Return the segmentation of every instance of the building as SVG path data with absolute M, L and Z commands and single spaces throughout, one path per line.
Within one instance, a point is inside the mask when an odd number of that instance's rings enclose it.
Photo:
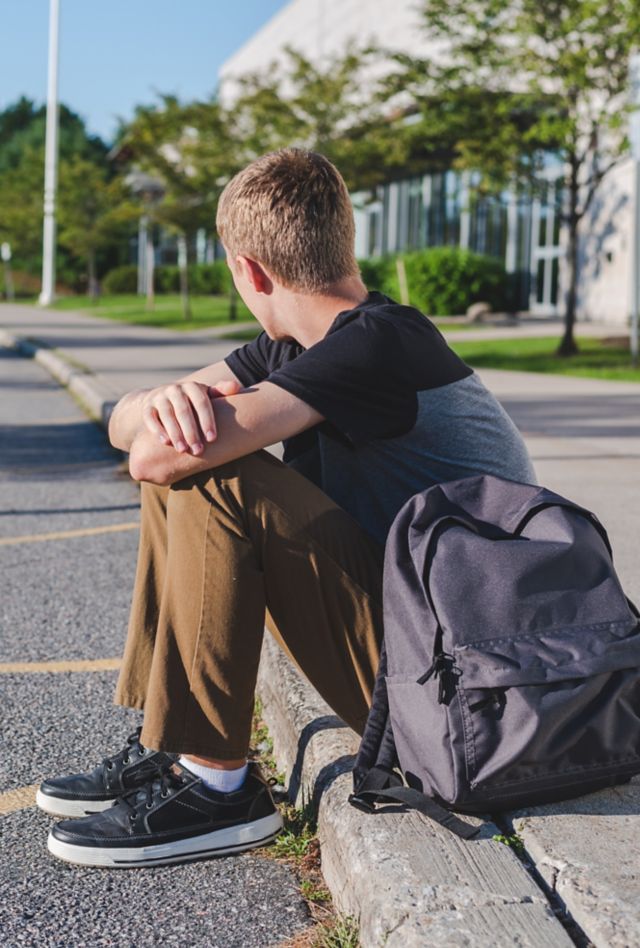
M 470 177 L 453 171 L 398 180 L 378 188 L 376 195 L 354 194 L 358 256 L 362 257 L 426 246 L 451 244 L 502 257 L 518 289 L 518 306 L 540 316 L 556 315 L 562 312 L 564 235 L 554 210 L 558 186 L 554 169 L 550 166 L 547 192 L 533 202 L 506 195 L 504 201 L 479 201 L 470 211 L 466 197 Z M 291 46 L 315 62 L 343 50 L 350 41 L 370 42 L 422 57 L 439 54 L 421 27 L 415 0 L 291 0 L 222 65 L 219 78 L 227 95 L 233 95 L 234 77 L 264 70 L 282 58 L 285 47 Z M 602 183 L 590 210 L 581 223 L 578 319 L 625 323 L 629 316 L 632 231 L 632 161 L 623 161 Z

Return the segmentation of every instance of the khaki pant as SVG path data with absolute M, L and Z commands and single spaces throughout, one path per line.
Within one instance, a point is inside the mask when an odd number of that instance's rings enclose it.
M 154 749 L 232 760 L 247 755 L 255 688 L 266 610 L 276 639 L 338 715 L 360 734 L 364 727 L 377 667 L 382 630 L 382 549 L 360 526 L 311 482 L 263 451 L 164 488 L 143 483 L 140 546 L 129 631 L 115 703 L 145 709 L 142 743 Z

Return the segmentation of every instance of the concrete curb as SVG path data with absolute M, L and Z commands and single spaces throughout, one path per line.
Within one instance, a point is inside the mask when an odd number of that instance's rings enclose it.
M 562 948 L 575 944 L 550 907 L 548 900 L 512 850 L 490 838 L 500 830 L 488 822 L 475 840 L 464 842 L 414 812 L 386 812 L 368 816 L 350 806 L 351 769 L 359 741 L 287 659 L 269 635 L 265 636 L 257 689 L 263 704 L 263 715 L 273 737 L 276 759 L 286 772 L 291 796 L 298 804 L 310 801 L 317 807 L 323 873 L 338 910 L 359 919 L 362 948 L 421 948 L 425 945 L 511 948 L 514 944 L 536 948 Z M 93 419 L 105 426 L 118 396 L 96 375 L 41 342 L 0 330 L 0 344 L 36 361 L 75 396 Z M 549 888 L 557 893 L 586 931 L 593 930 L 597 896 L 582 879 L 560 873 L 557 887 L 544 868 L 562 869 L 551 854 L 551 841 L 538 839 L 531 829 L 531 819 L 513 820 Z M 635 912 L 630 914 L 620 932 L 614 920 L 624 906 L 615 906 L 613 897 L 604 918 L 594 934 L 596 945 L 624 945 L 627 933 L 637 933 Z M 579 897 L 571 897 L 571 889 L 580 889 Z
M 58 351 L 48 347 L 38 340 L 14 335 L 5 330 L 0 330 L 0 345 L 13 350 L 24 356 L 32 358 L 37 362 L 76 397 L 94 421 L 99 421 L 106 429 L 112 409 L 118 400 L 118 396 L 105 383 L 86 368 L 74 362 Z
M 547 900 L 512 850 L 491 838 L 500 831 L 494 824 L 486 823 L 475 840 L 463 841 L 415 812 L 390 811 L 368 816 L 348 804 L 353 760 L 359 739 L 333 712 L 283 654 L 270 635 L 265 636 L 257 688 L 263 704 L 263 716 L 273 739 L 275 756 L 287 775 L 290 795 L 299 805 L 311 801 L 317 806 L 323 874 L 339 911 L 359 919 L 362 948 L 422 948 L 430 946 L 520 946 L 564 948 L 574 944 L 552 911 Z

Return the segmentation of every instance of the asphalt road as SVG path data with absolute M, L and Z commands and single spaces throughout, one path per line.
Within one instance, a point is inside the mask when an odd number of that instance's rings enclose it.
M 139 719 L 139 714 L 111 705 L 116 670 L 108 670 L 122 650 L 137 547 L 138 495 L 100 429 L 87 420 L 71 399 L 34 363 L 0 348 L 0 716 L 0 945 L 72 948 L 79 946 L 119 946 L 191 945 L 212 948 L 250 948 L 276 945 L 310 925 L 307 910 L 290 869 L 258 852 L 181 866 L 124 871 L 76 868 L 53 859 L 45 848 L 50 819 L 32 806 L 34 787 L 43 777 L 93 766 L 106 754 L 118 750 Z

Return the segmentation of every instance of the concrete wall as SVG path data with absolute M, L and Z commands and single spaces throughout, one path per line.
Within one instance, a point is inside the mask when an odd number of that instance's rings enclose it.
M 221 66 L 219 76 L 233 88 L 232 77 L 266 69 L 271 63 L 280 59 L 284 46 L 291 46 L 315 62 L 321 61 L 324 56 L 340 53 L 350 41 L 359 44 L 371 43 L 417 55 L 427 55 L 430 45 L 420 26 L 416 0 L 307 0 L 292 0 Z
M 630 158 L 612 171 L 603 181 L 594 198 L 589 212 L 581 222 L 580 239 L 578 305 L 578 319 L 624 323 L 630 314 L 631 294 L 631 255 L 633 251 L 633 237 L 632 232 L 633 206 L 632 164 Z

